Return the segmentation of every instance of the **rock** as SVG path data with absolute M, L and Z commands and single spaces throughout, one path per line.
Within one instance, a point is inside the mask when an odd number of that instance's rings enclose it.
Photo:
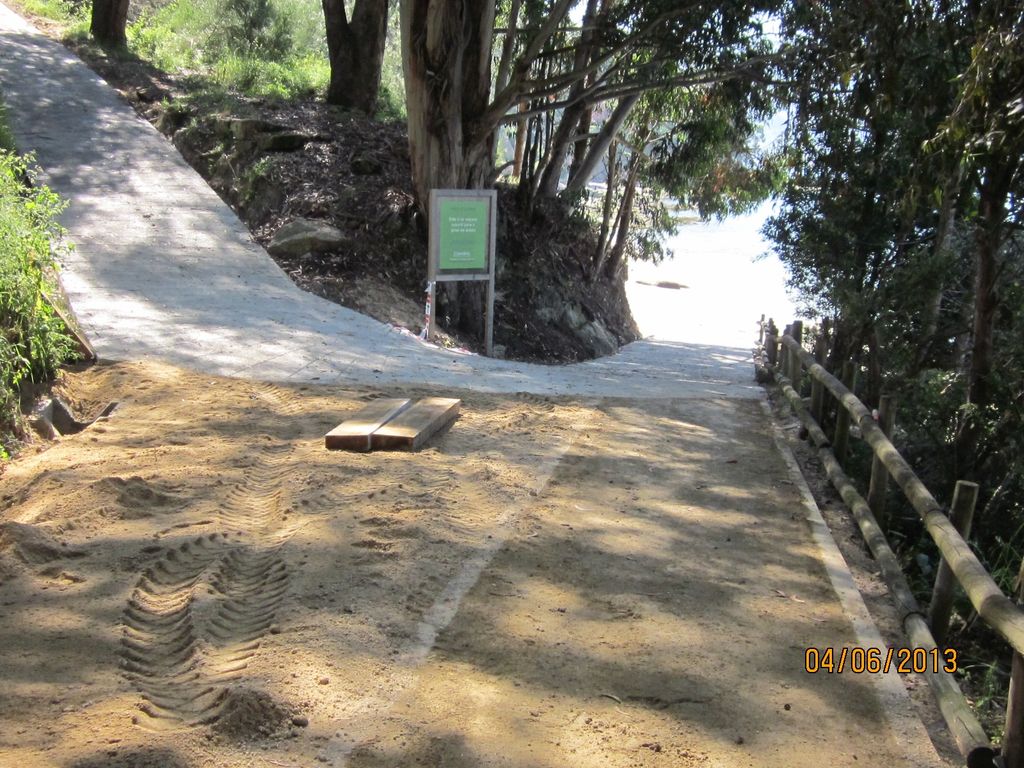
M 287 126 L 256 118 L 229 118 L 226 123 L 230 128 L 231 134 L 235 139 L 240 141 L 253 139 L 260 134 L 270 134 L 282 132 L 287 130 Z
M 184 126 L 193 115 L 190 109 L 172 103 L 160 109 L 159 115 L 156 121 L 156 126 L 161 133 L 168 135 L 173 135 Z
M 492 350 L 492 354 L 493 358 L 498 359 L 505 359 L 507 354 L 507 349 L 505 345 L 498 344 L 494 344 Z
M 137 101 L 142 103 L 149 104 L 161 101 L 169 96 L 169 91 L 154 84 L 152 84 L 146 87 L 137 88 L 129 95 L 129 99 Z
M 618 351 L 619 347 L 618 340 L 598 320 L 587 323 L 576 331 L 576 335 L 592 349 L 597 356 L 611 355 Z
M 306 253 L 321 253 L 341 248 L 349 242 L 346 236 L 337 228 L 323 222 L 300 218 L 296 218 L 278 229 L 266 249 L 274 256 L 299 256 Z
M 382 167 L 379 159 L 374 156 L 367 153 L 354 154 L 350 162 L 350 167 L 353 174 L 360 175 L 375 175 L 381 173 Z
M 536 311 L 536 316 L 542 321 L 546 323 L 553 323 L 557 321 L 563 312 L 559 308 L 548 306 L 541 306 Z
M 579 305 L 570 305 L 565 307 L 562 313 L 562 320 L 568 327 L 574 331 L 580 331 L 589 323 L 582 309 Z
M 309 725 L 309 721 L 307 717 L 299 715 L 295 715 L 291 720 L 292 724 L 297 727 L 306 727 Z
M 292 131 L 283 131 L 269 134 L 260 135 L 257 140 L 257 147 L 263 151 L 277 151 L 286 152 L 299 150 L 315 137 L 303 133 Z

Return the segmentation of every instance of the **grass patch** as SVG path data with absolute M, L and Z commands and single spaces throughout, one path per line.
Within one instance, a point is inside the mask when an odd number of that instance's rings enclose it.
M 317 0 L 173 0 L 167 4 L 140 17 L 129 29 L 129 46 L 136 55 L 167 72 L 202 74 L 212 79 L 216 85 L 252 96 L 291 98 L 323 94 L 330 79 L 322 11 Z
M 6 107 L 0 100 L 0 152 L 5 152 L 12 153 L 16 150 L 14 136 L 7 119 Z
M 230 90 L 246 96 L 287 99 L 316 97 L 325 95 L 330 75 L 323 11 L 318 0 L 133 0 L 127 33 L 128 51 L 104 50 L 106 55 L 121 59 L 135 57 L 163 71 L 180 75 L 194 75 L 212 90 Z M 399 40 L 398 3 L 394 3 L 390 12 L 388 38 L 384 58 L 378 115 L 385 120 L 406 119 L 404 84 Z M 82 0 L 14 0 L 16 7 L 25 14 L 61 23 L 63 38 L 79 46 L 92 44 L 89 29 L 91 4 Z
M 83 20 L 88 16 L 88 4 L 68 2 L 68 0 L 16 0 L 16 6 L 26 14 L 61 23 L 71 23 Z
M 0 108 L 0 206 L 0 460 L 8 459 L 13 447 L 24 434 L 20 412 L 20 395 L 27 384 L 45 382 L 54 376 L 59 365 L 73 356 L 75 347 L 62 322 L 44 297 L 56 293 L 50 278 L 56 267 L 50 246 L 63 234 L 56 218 L 65 205 L 48 187 L 31 184 L 32 173 L 29 163 L 12 152 L 6 142 L 11 133 Z

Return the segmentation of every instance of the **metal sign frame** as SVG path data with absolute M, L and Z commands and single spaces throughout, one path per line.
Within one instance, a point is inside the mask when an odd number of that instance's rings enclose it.
M 490 357 L 493 352 L 493 316 L 495 285 L 497 190 L 431 189 L 429 204 L 428 291 L 429 314 L 427 320 L 427 336 L 433 335 L 436 310 L 436 282 L 453 281 L 487 281 L 485 313 L 485 354 Z M 441 239 L 443 203 L 450 200 L 459 202 L 478 201 L 487 202 L 487 233 L 484 241 L 486 248 L 484 268 L 464 269 L 442 268 Z

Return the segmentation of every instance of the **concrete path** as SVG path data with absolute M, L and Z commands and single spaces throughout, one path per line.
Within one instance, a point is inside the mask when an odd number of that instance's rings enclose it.
M 512 363 L 438 349 L 355 312 L 299 290 L 248 233 L 247 228 L 182 158 L 174 147 L 73 54 L 0 5 L 0 85 L 20 151 L 35 153 L 45 183 L 72 203 L 63 220 L 77 248 L 65 261 L 63 278 L 73 306 L 100 357 L 108 359 L 157 359 L 211 373 L 278 381 L 420 383 L 501 392 L 643 397 L 698 396 L 758 397 L 748 350 L 647 340 L 629 345 L 612 357 L 577 365 L 551 366 Z

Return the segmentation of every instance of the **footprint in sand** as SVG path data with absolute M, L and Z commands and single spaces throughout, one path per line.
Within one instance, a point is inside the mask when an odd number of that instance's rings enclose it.
M 92 487 L 103 494 L 114 496 L 121 509 L 121 517 L 125 519 L 138 519 L 152 516 L 156 513 L 174 511 L 168 508 L 180 507 L 186 499 L 169 492 L 170 488 L 160 488 L 137 476 L 126 478 L 113 476 L 104 478 L 93 483 Z

